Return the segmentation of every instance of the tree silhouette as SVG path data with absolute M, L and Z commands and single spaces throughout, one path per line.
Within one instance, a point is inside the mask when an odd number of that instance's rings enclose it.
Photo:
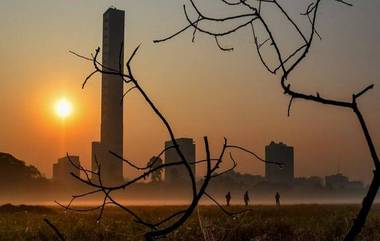
M 0 188 L 4 188 L 8 189 L 10 185 L 11 186 L 24 186 L 29 187 L 36 184 L 46 184 L 48 181 L 40 172 L 35 166 L 31 165 L 26 165 L 24 161 L 19 160 L 10 154 L 0 152 Z
M 159 157 L 153 156 L 146 165 L 151 167 L 151 169 L 156 168 L 163 164 L 163 162 L 161 158 Z M 162 181 L 162 175 L 163 169 L 158 169 L 152 173 L 151 176 L 151 181 L 157 183 Z
M 292 87 L 289 81 L 291 74 L 302 62 L 306 57 L 309 52 L 315 37 L 321 38 L 316 28 L 318 19 L 317 15 L 322 0 L 314 0 L 309 3 L 304 12 L 299 13 L 305 17 L 305 23 L 309 25 L 308 31 L 301 30 L 301 27 L 281 4 L 279 0 L 256 0 L 252 1 L 244 0 L 237 0 L 233 2 L 228 0 L 220 0 L 225 4 L 231 8 L 240 7 L 242 13 L 225 17 L 209 17 L 200 10 L 194 0 L 189 0 L 191 7 L 196 13 L 195 21 L 190 18 L 188 8 L 183 4 L 184 14 L 188 22 L 186 26 L 168 37 L 153 41 L 156 43 L 166 41 L 179 35 L 189 29 L 193 29 L 193 36 L 192 41 L 194 42 L 196 33 L 199 32 L 213 37 L 220 50 L 225 51 L 232 51 L 234 48 L 226 48 L 221 45 L 220 40 L 221 37 L 231 35 L 243 28 L 250 28 L 259 59 L 267 71 L 275 75 L 279 76 L 281 86 L 285 94 L 290 97 L 288 108 L 288 115 L 290 115 L 291 106 L 294 100 L 299 99 L 337 107 L 343 109 L 349 109 L 353 112 L 360 125 L 375 167 L 372 180 L 368 192 L 363 200 L 361 208 L 350 229 L 343 240 L 347 241 L 354 240 L 360 232 L 365 223 L 368 214 L 375 198 L 380 185 L 380 161 L 364 118 L 359 108 L 358 103 L 359 98 L 365 94 L 375 86 L 372 84 L 359 91 L 352 94 L 350 101 L 339 100 L 321 96 L 318 92 L 314 94 L 302 92 Z M 273 27 L 268 20 L 273 19 L 273 12 L 267 13 L 264 9 L 264 3 L 267 10 L 268 7 L 276 10 L 279 15 L 284 18 L 289 29 L 295 30 L 295 36 L 300 38 L 301 42 L 290 54 L 286 54 L 284 46 L 285 44 L 276 37 L 278 33 L 273 31 Z M 268 57 L 263 53 L 263 49 L 271 50 L 275 57 L 276 64 L 271 64 Z M 214 26 L 219 23 L 225 27 L 221 30 L 217 30 L 212 27 L 201 27 L 200 23 L 211 23 L 215 24 L 206 26 Z M 334 0 L 337 2 L 346 6 L 353 6 L 344 0 Z M 229 27 L 231 23 L 236 25 Z

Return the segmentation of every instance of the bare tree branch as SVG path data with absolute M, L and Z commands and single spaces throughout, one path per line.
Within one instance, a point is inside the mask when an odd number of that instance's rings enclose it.
M 196 28 L 200 32 L 213 37 L 220 36 L 227 36 L 248 25 L 251 25 L 256 48 L 261 62 L 270 73 L 277 74 L 280 69 L 281 71 L 280 83 L 285 95 L 291 96 L 288 106 L 288 116 L 290 113 L 291 105 L 295 99 L 301 99 L 323 104 L 352 110 L 360 124 L 375 167 L 374 175 L 367 194 L 363 200 L 362 206 L 351 228 L 345 237 L 344 241 L 353 241 L 358 235 L 363 227 L 380 185 L 380 161 L 365 121 L 363 116 L 359 109 L 357 99 L 375 86 L 370 85 L 356 94 L 354 93 L 351 101 L 343 101 L 329 98 L 321 97 L 319 93 L 315 95 L 296 91 L 291 88 L 291 84 L 286 82 L 293 71 L 306 58 L 314 39 L 315 35 L 322 39 L 316 29 L 317 14 L 321 0 L 316 0 L 308 5 L 304 13 L 300 14 L 306 16 L 310 26 L 310 34 L 308 38 L 299 26 L 277 0 L 258 0 L 259 7 L 257 9 L 243 0 L 236 2 L 232 2 L 225 0 L 221 1 L 229 6 L 244 5 L 251 11 L 251 19 L 247 22 L 242 23 L 233 28 L 220 31 L 215 31 L 203 29 L 191 22 L 184 6 L 185 16 L 190 24 L 186 27 Z M 295 28 L 299 37 L 303 40 L 304 44 L 302 44 L 293 52 L 288 57 L 284 58 L 284 54 L 273 34 L 270 25 L 262 16 L 263 13 L 261 7 L 261 2 L 266 2 L 271 3 L 285 16 L 290 27 Z M 269 36 L 270 46 L 274 49 L 279 66 L 272 70 L 267 64 L 260 50 L 264 45 L 267 40 L 260 44 L 253 28 L 253 21 L 257 21 L 264 27 L 265 37 Z M 209 18 L 201 13 L 195 4 L 193 0 L 189 0 L 194 9 L 200 17 L 200 20 L 206 20 L 210 22 L 229 22 L 249 16 L 247 13 L 221 18 Z M 227 145 L 226 148 L 231 147 L 239 149 L 251 154 L 261 161 L 266 162 L 263 159 L 246 149 Z M 171 36 L 161 41 L 166 41 L 186 30 L 186 28 Z M 335 0 L 347 6 L 352 6 L 352 4 L 342 0 Z M 285 64 L 292 61 L 288 68 Z
M 211 177 L 215 177 L 220 176 L 231 171 L 235 169 L 237 165 L 237 163 L 234 159 L 231 153 L 230 154 L 230 159 L 232 160 L 233 164 L 233 166 L 226 170 L 222 172 L 218 173 L 212 175 Z
M 207 193 L 205 193 L 205 197 L 206 196 L 220 208 L 225 214 L 229 216 L 233 216 L 233 217 L 243 213 L 246 212 L 251 211 L 250 209 L 246 209 L 235 212 L 232 212 L 225 209 L 217 200 Z
M 97 167 L 96 171 L 87 169 L 73 162 L 67 154 L 70 163 L 86 177 L 84 178 L 74 173 L 70 174 L 79 181 L 94 189 L 90 191 L 77 195 L 73 195 L 69 203 L 66 205 L 56 203 L 66 210 L 83 212 L 99 210 L 98 221 L 102 218 L 106 205 L 115 205 L 131 215 L 136 222 L 150 229 L 145 235 L 145 240 L 152 240 L 156 238 L 165 236 L 179 227 L 191 216 L 198 204 L 200 199 L 204 196 L 207 187 L 211 179 L 235 168 L 237 164 L 232 155 L 230 156 L 233 163 L 233 167 L 217 175 L 216 170 L 220 168 L 227 148 L 236 148 L 239 146 L 227 146 L 227 139 L 224 140 L 223 146 L 218 158 L 211 158 L 207 137 L 204 137 L 206 155 L 206 159 L 193 162 L 187 160 L 179 147 L 172 129 L 169 123 L 140 85 L 133 73 L 131 63 L 140 46 L 135 49 L 129 58 L 126 65 L 127 69 L 125 74 L 121 64 L 123 57 L 123 44 L 120 49 L 119 60 L 119 70 L 115 71 L 102 67 L 102 65 L 97 59 L 101 48 L 97 48 L 92 56 L 92 63 L 95 69 L 85 80 L 84 86 L 91 77 L 98 73 L 110 75 L 120 76 L 125 84 L 132 84 L 123 97 L 133 89 L 137 91 L 142 96 L 154 113 L 165 127 L 169 135 L 173 145 L 165 148 L 157 155 L 155 160 L 142 167 L 135 164 L 110 150 L 109 153 L 138 171 L 142 171 L 142 173 L 136 177 L 121 184 L 115 185 L 105 185 L 102 180 L 101 167 L 96 156 L 94 157 Z M 192 199 L 189 205 L 184 210 L 180 210 L 155 223 L 144 220 L 136 213 L 126 206 L 123 205 L 111 196 L 114 191 L 123 190 L 154 173 L 172 166 L 185 166 L 190 179 L 192 194 Z M 80 208 L 72 207 L 73 202 L 78 199 L 93 195 L 103 193 L 103 198 L 99 205 L 89 208 Z M 207 170 L 206 175 L 199 189 L 196 186 L 194 173 L 192 171 L 190 165 L 202 164 L 206 162 Z M 169 163 L 155 164 L 162 154 L 169 149 L 174 149 L 180 158 L 180 161 Z M 192 24 L 197 23 L 205 18 L 201 17 Z M 99 180 L 90 179 L 90 174 Z M 89 60 L 85 57 L 78 55 L 79 57 Z M 241 148 L 241 150 L 249 151 L 247 149 Z
M 60 241 L 65 241 L 65 239 L 63 235 L 64 234 L 61 234 L 57 227 L 53 224 L 46 218 L 43 219 L 46 224 L 53 230 Z

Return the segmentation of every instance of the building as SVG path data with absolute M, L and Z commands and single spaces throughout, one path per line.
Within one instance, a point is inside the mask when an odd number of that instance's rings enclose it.
M 119 76 L 102 73 L 101 100 L 101 138 L 100 142 L 92 142 L 92 170 L 95 171 L 99 169 L 95 159 L 96 158 L 101 167 L 101 173 L 103 184 L 120 184 L 123 180 L 123 161 L 119 158 L 109 153 L 111 151 L 123 157 L 123 103 L 121 103 L 123 92 L 123 79 Z M 118 70 L 120 66 L 124 66 L 123 53 L 120 58 L 120 51 L 123 52 L 124 32 L 125 12 L 114 8 L 109 8 L 103 15 L 103 36 L 102 59 L 103 68 L 109 68 Z M 93 178 L 97 178 L 95 175 Z
M 77 168 L 75 166 L 79 167 L 80 163 L 79 156 L 75 156 L 71 155 L 72 156 L 66 156 L 58 159 L 57 163 L 53 164 L 53 181 L 66 185 L 71 185 L 77 183 L 77 180 L 70 174 L 72 173 L 78 176 L 80 176 L 80 170 Z M 72 163 L 76 165 L 74 166 L 72 164 Z
M 265 147 L 265 159 L 268 163 L 265 164 L 265 176 L 268 181 L 274 183 L 289 184 L 293 181 L 294 177 L 294 148 L 285 144 L 281 142 L 280 143 L 276 143 L 272 141 L 270 144 Z M 281 165 L 277 165 L 269 162 L 274 162 L 281 163 Z
M 362 190 L 364 189 L 364 185 L 363 182 L 359 181 L 350 181 L 347 187 L 348 189 L 353 190 Z
M 316 176 L 313 176 L 309 177 L 298 177 L 294 178 L 293 182 L 293 186 L 298 189 L 307 189 L 311 190 L 315 189 L 319 189 L 323 188 L 323 178 L 321 177 Z
M 174 165 L 176 166 L 167 167 L 165 170 L 165 182 L 172 184 L 183 184 L 190 181 L 189 173 L 184 165 Z M 195 178 L 196 173 L 195 166 L 195 161 L 196 155 L 194 142 L 192 138 L 179 138 L 175 140 L 179 146 L 179 147 L 187 161 L 193 164 L 190 164 L 191 170 Z M 165 164 L 169 163 L 180 162 L 181 159 L 177 152 L 175 148 L 166 149 L 169 147 L 173 146 L 173 142 L 168 140 L 165 144 L 166 151 L 165 152 Z
M 259 175 L 254 175 L 246 173 L 240 173 L 234 170 L 225 173 L 217 178 L 213 179 L 212 180 L 210 184 L 212 188 L 214 188 L 219 189 L 219 190 L 224 192 L 226 190 L 236 190 L 245 191 L 257 185 L 265 182 L 265 178 L 263 176 Z
M 325 185 L 328 189 L 336 191 L 350 191 L 348 192 L 355 191 L 353 192 L 360 191 L 364 191 L 365 189 L 363 182 L 359 181 L 350 181 L 349 178 L 341 173 L 338 173 L 333 175 L 327 176 L 325 178 Z
M 341 189 L 346 187 L 349 183 L 349 178 L 340 173 L 336 173 L 338 174 L 327 176 L 325 178 L 325 183 L 326 187 L 333 189 Z
M 358 190 L 362 190 L 364 189 L 364 185 L 362 182 L 358 181 L 350 181 L 348 177 L 340 173 L 336 173 L 338 174 L 327 176 L 325 178 L 325 183 L 326 187 L 332 189 L 336 190 L 341 189 Z

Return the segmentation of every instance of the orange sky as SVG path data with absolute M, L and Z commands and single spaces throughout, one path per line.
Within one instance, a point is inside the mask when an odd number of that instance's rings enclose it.
M 212 39 L 199 34 L 196 44 L 191 43 L 191 31 L 171 41 L 159 45 L 151 43 L 153 39 L 168 35 L 186 23 L 180 2 L 166 1 L 155 2 L 139 1 L 51 1 L 26 2 L 20 0 L 0 2 L 0 27 L 2 34 L 0 42 L 0 114 L 0 151 L 12 153 L 18 158 L 37 166 L 45 175 L 50 176 L 52 163 L 67 152 L 80 155 L 81 161 L 88 166 L 91 152 L 91 141 L 99 140 L 100 124 L 100 76 L 91 80 L 85 89 L 81 89 L 82 80 L 91 70 L 91 65 L 69 54 L 68 49 L 87 54 L 101 44 L 101 15 L 111 4 L 126 11 L 126 57 L 142 41 L 142 47 L 134 63 L 134 71 L 140 82 L 173 126 L 177 136 L 195 137 L 198 158 L 203 158 L 202 136 L 208 135 L 215 154 L 226 136 L 231 143 L 250 148 L 262 156 L 266 145 L 272 140 L 284 142 L 295 147 L 295 176 L 324 175 L 335 173 L 339 165 L 341 171 L 353 178 L 368 181 L 371 174 L 371 160 L 361 132 L 353 114 L 346 110 L 342 110 L 297 100 L 293 105 L 291 117 L 286 117 L 288 98 L 283 95 L 277 77 L 268 74 L 258 60 L 249 30 L 243 30 L 232 37 L 223 39 L 224 45 L 236 47 L 232 53 L 219 52 Z M 363 110 L 376 145 L 380 149 L 380 105 L 379 54 L 380 31 L 378 27 L 380 3 L 368 0 L 363 0 L 350 9 L 329 2 L 321 6 L 319 32 L 324 40 L 315 42 L 308 58 L 292 77 L 291 81 L 296 88 L 314 93 L 349 100 L 353 91 L 357 91 L 370 83 L 375 83 L 375 89 L 360 100 L 360 106 Z M 141 164 L 160 151 L 168 137 L 164 129 L 137 93 L 132 93 L 125 101 L 125 156 Z M 53 112 L 54 102 L 64 95 L 74 103 L 74 114 L 63 123 Z M 239 162 L 237 170 L 244 173 L 263 174 L 263 164 L 245 155 L 236 155 Z M 137 174 L 131 170 L 126 169 L 127 177 Z M 295 6 L 300 6 L 300 1 L 294 1 Z M 280 30 L 283 36 L 291 34 Z

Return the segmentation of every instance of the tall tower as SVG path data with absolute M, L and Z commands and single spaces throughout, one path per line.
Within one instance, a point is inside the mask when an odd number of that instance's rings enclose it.
M 275 164 L 270 163 L 266 163 L 265 168 L 265 176 L 269 182 L 277 183 L 288 184 L 292 182 L 294 178 L 294 148 L 285 144 L 281 142 L 279 143 L 272 142 L 265 147 L 265 160 L 271 162 L 277 162 L 282 164 L 282 167 Z
M 109 150 L 123 157 L 123 103 L 121 102 L 123 94 L 123 79 L 119 76 L 102 73 L 101 96 L 101 142 L 93 142 L 92 168 L 94 170 L 98 168 L 95 159 L 95 154 L 99 164 L 101 165 L 101 173 L 103 182 L 110 184 L 118 184 L 123 181 L 123 162 L 118 158 L 110 154 Z M 102 58 L 103 70 L 110 70 L 106 68 L 118 70 L 120 66 L 124 66 L 123 52 L 124 32 L 125 12 L 114 8 L 109 8 L 103 15 L 103 35 Z M 120 51 L 122 54 L 120 57 Z

